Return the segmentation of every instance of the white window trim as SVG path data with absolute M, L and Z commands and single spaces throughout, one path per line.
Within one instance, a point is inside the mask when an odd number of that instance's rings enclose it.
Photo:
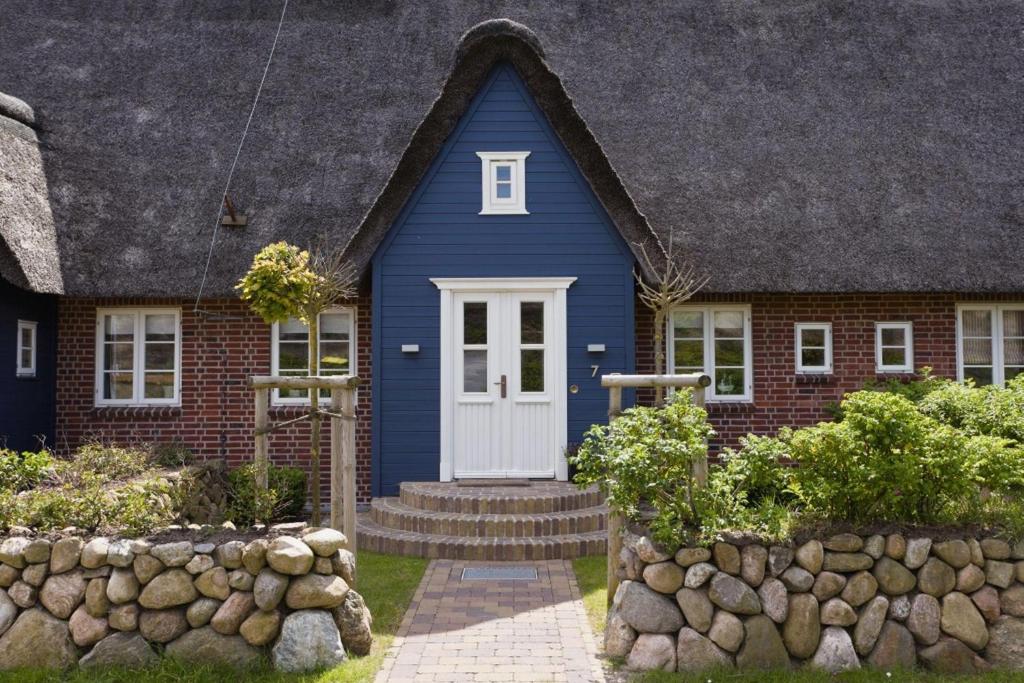
M 356 369 L 358 357 L 357 339 L 356 335 L 357 325 L 356 321 L 357 311 L 356 306 L 335 306 L 321 312 L 321 315 L 335 313 L 347 313 L 349 317 L 349 375 L 356 375 Z M 276 376 L 279 372 L 279 323 L 273 323 L 271 331 L 271 374 Z M 280 398 L 278 389 L 274 389 L 271 393 L 271 405 L 276 407 L 293 406 L 310 406 L 310 398 Z
M 963 312 L 971 310 L 982 310 L 991 312 L 993 321 L 991 330 L 992 338 L 993 386 L 1005 387 L 1005 363 L 1003 339 L 1004 334 L 1002 313 L 1007 310 L 1024 310 L 1024 303 L 995 303 L 991 304 L 975 303 L 956 304 L 956 346 L 957 380 L 963 382 L 965 378 L 964 371 L 963 334 Z
M 532 153 L 526 150 L 516 152 L 476 152 L 477 156 L 481 159 L 481 173 L 482 207 L 479 215 L 527 215 L 526 202 L 525 160 Z M 494 168 L 502 163 L 511 164 L 513 168 L 511 176 L 512 196 L 508 199 L 499 199 L 495 193 Z
M 813 322 L 811 323 L 795 323 L 795 364 L 796 372 L 800 374 L 833 374 L 833 350 L 832 323 L 823 323 Z M 803 346 L 801 333 L 806 330 L 819 330 L 824 331 L 825 351 L 825 365 L 819 366 L 804 365 L 802 361 L 802 354 Z
M 95 363 L 94 402 L 96 406 L 119 406 L 123 407 L 140 406 L 179 406 L 181 394 L 182 358 L 181 308 L 164 307 L 142 308 L 128 307 L 96 308 Z M 169 399 L 144 399 L 144 375 L 143 364 L 144 326 L 141 321 L 149 314 L 174 314 L 175 345 L 174 396 Z M 103 321 L 104 315 L 135 315 L 135 323 L 133 341 L 133 399 L 103 399 L 104 348 Z
M 37 321 L 17 320 L 17 327 L 16 350 L 16 376 L 26 378 L 35 377 L 37 368 Z M 30 366 L 26 367 L 21 365 L 22 353 L 24 347 L 22 345 L 22 335 L 24 330 L 29 330 L 31 334 L 30 340 L 31 360 Z
M 675 365 L 674 352 L 674 316 L 676 312 L 693 311 L 702 311 L 704 323 L 704 373 L 712 378 L 712 383 L 706 390 L 706 401 L 721 403 L 748 403 L 753 401 L 754 394 L 753 389 L 752 318 L 750 304 L 711 304 L 682 306 L 673 309 L 667 320 L 666 347 L 667 366 L 670 372 L 674 372 Z M 744 368 L 745 386 L 743 395 L 717 396 L 714 378 L 713 313 L 717 311 L 738 311 L 744 314 Z
M 913 337 L 913 322 L 886 322 L 876 322 L 875 338 L 876 372 L 881 373 L 910 373 L 914 372 L 913 350 L 914 346 Z M 887 365 L 883 363 L 883 330 L 900 329 L 904 330 L 904 343 L 905 363 L 901 365 Z

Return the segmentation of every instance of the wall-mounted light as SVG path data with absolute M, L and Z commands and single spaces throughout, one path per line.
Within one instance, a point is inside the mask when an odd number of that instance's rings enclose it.
M 606 351 L 606 347 L 605 344 L 588 344 L 587 349 L 588 353 L 602 353 Z
M 401 344 L 401 353 L 418 353 L 420 350 L 419 344 Z

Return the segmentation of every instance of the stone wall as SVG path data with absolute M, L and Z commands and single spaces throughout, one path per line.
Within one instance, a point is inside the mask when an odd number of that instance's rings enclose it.
M 241 668 L 257 666 L 267 655 L 278 670 L 299 671 L 334 665 L 346 659 L 346 651 L 360 656 L 369 652 L 371 618 L 361 596 L 350 588 L 355 578 L 355 561 L 344 536 L 337 531 L 289 525 L 263 535 L 239 534 L 228 540 L 206 541 L 182 530 L 149 539 L 84 538 L 66 535 L 52 538 L 10 537 L 0 542 L 0 601 L 0 670 L 28 667 L 66 668 L 114 665 L 136 667 L 151 665 L 162 655 L 195 664 L 225 664 Z
M 618 572 L 623 581 L 615 595 L 604 638 L 607 654 L 626 658 L 628 668 L 636 670 L 696 671 L 722 667 L 748 669 L 808 666 L 834 671 L 863 667 L 894 669 L 922 666 L 933 671 L 974 673 L 992 668 L 1024 670 L 1024 542 L 1013 545 L 997 538 L 959 538 L 939 541 L 916 537 L 842 534 L 789 547 L 719 542 L 710 548 L 663 549 L 648 538 L 627 533 Z

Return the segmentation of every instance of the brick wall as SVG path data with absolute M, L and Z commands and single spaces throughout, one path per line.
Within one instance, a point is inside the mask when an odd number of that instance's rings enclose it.
M 769 434 L 784 426 L 804 426 L 832 418 L 827 409 L 830 403 L 839 401 L 845 393 L 862 388 L 866 381 L 901 375 L 880 375 L 875 372 L 875 323 L 883 321 L 912 321 L 913 325 L 914 367 L 931 366 L 937 375 L 956 377 L 956 303 L 967 299 L 955 294 L 886 294 L 818 295 L 755 294 L 749 295 L 696 296 L 693 303 L 722 302 L 751 304 L 754 383 L 752 402 L 735 404 L 709 404 L 709 418 L 720 436 L 712 445 L 712 451 L 737 444 L 738 438 L 748 433 Z M 801 376 L 796 373 L 794 327 L 797 322 L 831 322 L 833 329 L 833 374 L 828 376 L 812 375 Z M 653 372 L 653 314 L 637 301 L 637 372 Z M 639 401 L 650 401 L 651 393 L 641 393 Z
M 59 303 L 56 448 L 65 452 L 91 438 L 121 442 L 184 442 L 200 459 L 225 459 L 232 467 L 253 460 L 253 391 L 246 386 L 249 375 L 271 373 L 271 329 L 237 300 L 205 300 L 200 307 L 205 314 L 193 313 L 193 302 L 174 299 L 89 299 L 63 298 Z M 94 392 L 96 308 L 118 306 L 180 306 L 182 319 L 181 407 L 136 408 L 94 407 Z M 360 502 L 369 502 L 371 482 L 371 309 L 369 296 L 348 303 L 356 306 L 357 373 L 364 381 L 357 398 L 357 489 Z M 308 467 L 309 425 L 307 421 L 271 434 L 270 451 L 274 463 Z M 329 430 L 324 430 L 321 464 L 322 501 L 329 501 Z M 300 415 L 301 407 L 271 407 L 271 419 L 276 422 Z

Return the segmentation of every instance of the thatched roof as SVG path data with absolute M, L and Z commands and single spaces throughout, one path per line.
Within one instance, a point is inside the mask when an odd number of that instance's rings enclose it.
M 577 148 L 591 151 L 580 163 L 601 198 L 626 234 L 647 222 L 665 241 L 669 232 L 714 276 L 709 288 L 718 291 L 1024 291 L 1019 255 L 1024 242 L 1024 51 L 1024 5 L 1017 2 L 879 0 L 817 3 L 657 1 L 611 3 L 573 2 L 293 2 L 230 195 L 249 225 L 219 232 L 207 294 L 228 294 L 256 250 L 274 238 L 305 242 L 323 232 L 344 244 L 369 215 L 394 208 L 419 164 L 397 173 L 416 130 L 429 130 L 422 142 L 435 142 L 448 117 L 435 129 L 428 125 L 446 85 L 468 86 L 473 65 L 456 68 L 461 36 L 484 20 L 506 17 L 532 30 L 537 39 L 500 33 L 480 39 L 479 55 L 503 55 L 501 46 L 537 56 L 534 89 L 557 82 L 568 99 L 546 109 L 556 129 L 580 132 Z M 55 3 L 7 0 L 0 28 L 0 88 L 29 100 L 36 110 L 65 290 L 74 295 L 192 295 L 198 289 L 220 192 L 276 27 L 280 4 L 268 2 Z
M 0 278 L 21 288 L 43 293 L 59 293 L 63 290 L 54 222 L 50 209 L 50 200 L 36 133 L 32 127 L 35 123 L 34 113 L 30 106 L 15 97 L 0 93 Z

